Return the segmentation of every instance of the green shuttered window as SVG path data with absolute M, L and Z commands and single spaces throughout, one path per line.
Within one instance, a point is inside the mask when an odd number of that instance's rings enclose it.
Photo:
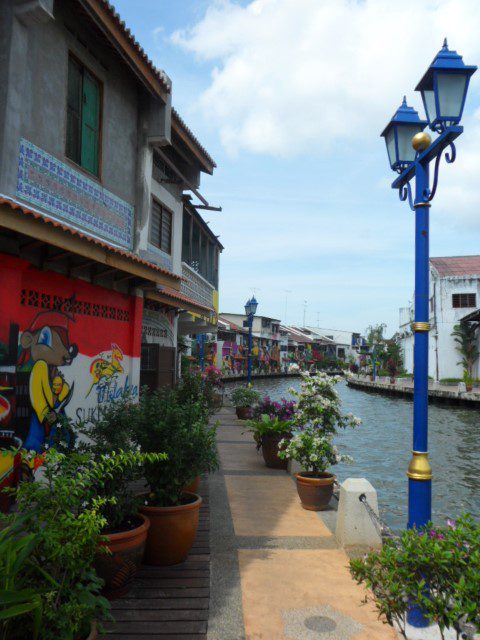
M 100 115 L 101 86 L 97 79 L 84 67 L 74 59 L 69 57 L 67 104 L 67 127 L 66 156 L 94 175 L 99 176 Z
M 164 208 L 153 199 L 151 210 L 150 237 L 150 243 L 159 248 L 166 253 L 171 254 L 172 215 L 171 212 Z

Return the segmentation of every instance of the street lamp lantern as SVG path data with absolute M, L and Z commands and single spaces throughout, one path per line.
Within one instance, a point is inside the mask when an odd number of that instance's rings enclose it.
M 468 89 L 470 78 L 476 70 L 477 66 L 468 66 L 464 64 L 462 57 L 455 51 L 450 51 L 445 38 L 443 46 L 418 84 L 416 90 L 421 92 L 424 107 L 427 115 L 429 127 L 434 131 L 440 133 L 450 126 L 459 124 L 462 116 Z
M 412 139 L 416 134 L 421 133 L 428 123 L 426 120 L 421 120 L 416 110 L 412 107 L 408 106 L 404 97 L 403 102 L 394 115 L 389 123 L 381 134 L 385 139 L 390 165 L 393 171 L 400 172 L 415 160 L 415 151 L 412 147 Z
M 255 315 L 256 311 L 257 311 L 258 303 L 253 295 L 252 298 L 248 300 L 246 304 L 245 305 L 245 312 L 248 318 L 249 317 Z
M 248 345 L 247 378 L 247 383 L 249 387 L 251 384 L 252 356 L 253 337 L 252 339 L 253 323 L 253 318 L 257 310 L 258 303 L 253 295 L 252 298 L 247 301 L 245 305 L 245 311 L 247 318 L 249 330 L 248 339 Z

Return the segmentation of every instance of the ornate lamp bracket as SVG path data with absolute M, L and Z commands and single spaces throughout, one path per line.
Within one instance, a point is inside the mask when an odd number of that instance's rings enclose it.
M 424 201 L 429 202 L 434 199 L 438 185 L 439 169 L 441 158 L 444 150 L 442 150 L 437 156 L 435 160 L 434 173 L 433 185 L 431 191 L 429 188 L 425 189 L 424 194 Z M 456 158 L 456 148 L 453 141 L 448 145 L 452 151 L 449 153 L 445 153 L 445 159 L 448 164 L 455 162 Z
M 415 211 L 415 207 L 414 209 L 412 194 L 410 182 L 408 182 L 400 188 L 398 192 L 399 193 L 399 197 L 401 201 L 406 201 L 408 198 L 408 203 L 412 211 Z

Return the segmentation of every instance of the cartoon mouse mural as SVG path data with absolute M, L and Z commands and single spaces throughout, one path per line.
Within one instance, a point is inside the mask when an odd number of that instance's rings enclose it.
M 45 444 L 52 444 L 56 425 L 60 415 L 65 415 L 64 409 L 72 397 L 74 384 L 68 385 L 58 368 L 70 365 L 79 352 L 76 344 L 70 344 L 68 326 L 69 320 L 73 320 L 70 314 L 59 311 L 45 311 L 37 314 L 29 328 L 21 334 L 20 344 L 23 350 L 21 357 L 20 364 L 24 364 L 27 360 L 33 363 L 29 380 L 29 390 L 30 400 L 33 410 L 30 421 L 29 431 L 23 447 L 29 450 L 43 451 Z

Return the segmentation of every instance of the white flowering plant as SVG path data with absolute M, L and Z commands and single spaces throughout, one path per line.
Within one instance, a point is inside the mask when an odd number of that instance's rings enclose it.
M 313 376 L 302 374 L 302 380 L 299 391 L 293 388 L 289 389 L 290 393 L 297 398 L 297 406 L 293 420 L 294 426 L 301 430 L 310 427 L 322 435 L 335 435 L 338 429 L 353 428 L 361 425 L 361 420 L 350 413 L 343 414 L 341 410 L 341 401 L 334 386 L 342 379 L 338 376 L 330 376 L 321 372 Z
M 324 472 L 327 468 L 340 462 L 351 462 L 353 458 L 339 453 L 337 448 L 332 442 L 339 429 L 354 428 L 361 424 L 361 420 L 350 413 L 342 414 L 341 401 L 334 387 L 342 378 L 330 376 L 321 372 L 314 376 L 302 373 L 302 380 L 299 391 L 293 388 L 288 391 L 297 398 L 297 404 L 293 420 L 293 435 L 291 439 L 284 439 L 279 444 L 279 458 L 296 460 L 307 471 L 318 473 Z

